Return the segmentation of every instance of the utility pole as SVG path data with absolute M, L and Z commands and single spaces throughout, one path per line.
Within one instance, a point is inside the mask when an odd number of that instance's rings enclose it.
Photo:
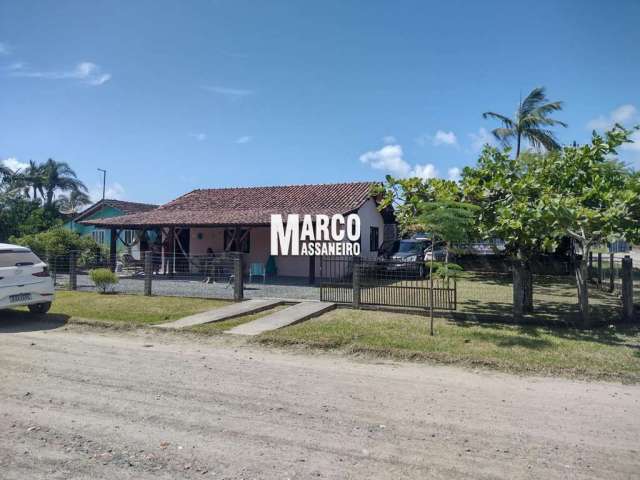
M 104 169 L 98 168 L 97 170 L 103 173 L 103 181 L 102 196 L 102 200 L 105 200 L 106 180 L 106 173 L 107 173 L 106 169 Z

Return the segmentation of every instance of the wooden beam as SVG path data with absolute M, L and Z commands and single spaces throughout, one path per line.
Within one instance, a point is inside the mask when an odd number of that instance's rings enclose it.
M 116 266 L 117 245 L 117 241 L 119 232 L 115 227 L 110 230 L 110 239 L 109 260 L 109 264 L 111 271 L 115 272 Z

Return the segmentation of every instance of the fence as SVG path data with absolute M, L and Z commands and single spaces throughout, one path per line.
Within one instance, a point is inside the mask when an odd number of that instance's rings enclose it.
M 199 256 L 144 254 L 141 260 L 127 254 L 121 256 L 95 255 L 86 255 L 79 252 L 71 252 L 65 255 L 42 257 L 48 259 L 49 268 L 57 289 L 94 290 L 94 285 L 90 278 L 90 270 L 107 267 L 117 273 L 118 283 L 113 286 L 111 290 L 122 293 L 130 293 L 213 298 L 243 299 L 244 284 L 243 266 L 242 255 L 228 252 Z
M 402 261 L 371 259 L 356 257 L 322 257 L 320 265 L 320 300 L 341 303 L 350 303 L 357 307 L 364 305 L 405 307 L 414 308 L 430 308 L 432 302 L 435 310 L 456 310 L 456 280 L 434 279 L 433 285 L 429 279 L 429 264 L 421 261 Z
M 434 310 L 453 313 L 463 319 L 486 319 L 504 321 L 513 316 L 513 281 L 511 272 L 491 269 L 469 268 L 449 280 L 434 275 L 432 290 L 427 262 L 365 259 L 357 257 L 321 257 L 315 285 L 306 284 L 307 279 L 274 277 L 249 280 L 249 269 L 241 254 L 224 252 L 200 256 L 165 256 L 148 253 L 140 260 L 127 255 L 113 257 L 98 255 L 91 256 L 73 252 L 63 256 L 49 257 L 50 270 L 57 288 L 91 290 L 95 288 L 88 273 L 94 268 L 109 268 L 115 270 L 119 280 L 113 288 L 116 292 L 240 300 L 244 298 L 270 297 L 297 300 L 321 300 L 356 306 L 386 306 L 428 309 L 433 302 Z M 634 317 L 634 303 L 640 309 L 640 268 L 633 269 L 632 260 L 606 255 L 594 255 L 589 270 L 590 287 L 589 292 L 592 317 L 602 322 L 611 322 L 618 318 L 629 320 Z M 526 315 L 524 321 L 545 322 L 579 323 L 578 301 L 574 275 L 563 263 L 554 267 L 549 259 L 543 271 L 565 273 L 533 275 L 533 311 Z

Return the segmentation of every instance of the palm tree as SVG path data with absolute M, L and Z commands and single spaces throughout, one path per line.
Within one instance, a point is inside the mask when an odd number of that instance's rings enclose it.
M 512 139 L 516 139 L 516 158 L 520 156 L 522 138 L 526 139 L 536 150 L 543 146 L 547 151 L 560 150 L 560 145 L 550 127 L 558 126 L 567 127 L 566 123 L 548 117 L 552 112 L 562 110 L 562 101 L 548 102 L 544 87 L 536 87 L 520 103 L 513 119 L 491 111 L 483 113 L 483 118 L 492 118 L 501 121 L 503 126 L 492 131 L 493 135 L 504 144 L 509 144 Z
M 28 166 L 24 170 L 16 172 L 16 186 L 22 189 L 27 198 L 37 199 L 38 193 L 44 199 L 44 193 L 43 189 L 44 181 L 44 174 L 42 166 L 30 159 Z
M 69 214 L 77 214 L 82 206 L 92 203 L 88 194 L 83 192 L 80 190 L 73 190 L 67 195 L 58 197 L 55 203 L 59 211 Z
M 73 192 L 75 191 L 87 194 L 87 187 L 78 179 L 76 174 L 66 162 L 57 162 L 53 159 L 49 159 L 39 167 L 42 169 L 43 179 L 42 189 L 44 192 L 43 198 L 45 201 L 45 207 L 49 207 L 53 206 L 54 198 L 56 190 L 60 190 L 64 192 Z

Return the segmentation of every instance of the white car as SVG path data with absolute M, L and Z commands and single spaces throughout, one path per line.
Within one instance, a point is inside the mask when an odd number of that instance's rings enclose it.
M 45 313 L 50 309 L 54 296 L 54 283 L 49 274 L 48 266 L 41 260 L 28 248 L 21 246 L 0 243 L 0 310 L 20 306 L 27 306 L 32 313 Z

